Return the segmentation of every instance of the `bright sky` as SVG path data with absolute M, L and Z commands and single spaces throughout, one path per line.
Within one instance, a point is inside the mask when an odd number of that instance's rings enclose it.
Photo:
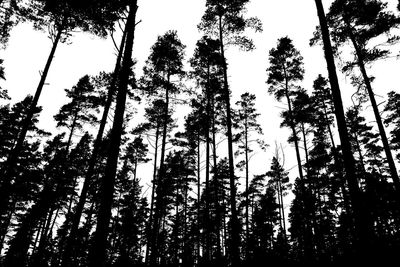
M 240 51 L 231 47 L 227 54 L 230 84 L 233 94 L 232 103 L 236 102 L 241 94 L 248 91 L 256 95 L 258 112 L 261 113 L 260 122 L 265 134 L 265 140 L 270 146 L 267 152 L 255 156 L 249 168 L 255 170 L 252 174 L 262 174 L 269 169 L 274 150 L 275 141 L 285 146 L 286 168 L 293 168 L 292 178 L 297 174 L 295 166 L 294 149 L 286 142 L 289 132 L 279 128 L 280 121 L 279 114 L 284 105 L 277 103 L 273 97 L 268 95 L 266 81 L 266 70 L 268 63 L 268 51 L 275 46 L 278 38 L 289 35 L 304 58 L 306 74 L 303 86 L 310 90 L 314 79 L 320 73 L 326 76 L 326 66 L 321 46 L 309 48 L 309 41 L 318 22 L 314 0 L 252 0 L 248 7 L 248 16 L 257 16 L 263 23 L 264 33 L 249 33 L 256 45 L 256 50 L 249 52 Z M 41 126 L 50 131 L 54 131 L 55 124 L 52 117 L 66 101 L 64 88 L 70 88 L 85 74 L 95 75 L 102 71 L 110 71 L 114 68 L 116 54 L 111 40 L 103 40 L 87 34 L 77 33 L 71 39 L 71 44 L 61 44 L 58 49 L 47 79 L 47 85 L 44 89 L 39 104 L 45 107 L 41 117 Z M 186 46 L 186 59 L 191 58 L 196 42 L 201 36 L 196 29 L 205 8 L 205 0 L 138 0 L 139 9 L 137 17 L 142 22 L 137 26 L 134 49 L 134 57 L 138 60 L 137 75 L 140 76 L 142 67 L 156 38 L 171 29 L 177 30 L 180 38 Z M 1 85 L 8 89 L 13 101 L 19 101 L 27 94 L 33 94 L 39 80 L 39 71 L 44 67 L 51 45 L 46 33 L 34 31 L 30 24 L 21 24 L 12 31 L 8 48 L 4 51 L 0 51 L 0 59 L 3 57 L 7 80 Z M 398 89 L 400 65 L 394 58 L 387 61 L 378 63 L 370 72 L 376 76 L 374 87 L 377 94 L 384 96 L 388 90 Z M 348 85 L 348 81 L 341 75 L 341 82 L 345 104 L 350 105 L 350 97 L 354 90 Z M 389 0 L 390 8 L 394 10 L 397 0 Z M 326 11 L 332 0 L 323 1 Z

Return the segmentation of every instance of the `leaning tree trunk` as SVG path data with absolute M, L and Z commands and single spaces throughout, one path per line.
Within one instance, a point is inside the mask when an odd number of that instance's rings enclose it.
M 36 109 L 43 88 L 55 53 L 63 32 L 63 26 L 61 26 L 57 29 L 57 33 L 53 41 L 53 45 L 46 63 L 33 99 L 28 110 L 27 114 L 22 123 L 21 129 L 18 136 L 15 146 L 11 150 L 6 162 L 4 169 L 2 172 L 0 187 L 0 217 L 2 217 L 7 211 L 10 205 L 11 190 L 12 184 L 12 178 L 14 175 L 15 167 L 17 163 L 21 151 L 28 131 L 32 124 L 32 119 Z M 1 220 L 1 226 L 3 226 L 3 220 Z
M 359 253 L 363 252 L 366 245 L 369 241 L 371 230 L 368 220 L 368 215 L 367 208 L 362 200 L 361 192 L 359 187 L 355 169 L 355 161 L 353 155 L 347 127 L 345 117 L 340 88 L 336 71 L 333 49 L 331 43 L 329 30 L 322 2 L 321 0 L 315 0 L 318 15 L 321 29 L 322 38 L 324 46 L 324 50 L 332 93 L 334 107 L 342 149 L 343 161 L 347 183 L 349 188 L 350 198 L 353 210 L 353 214 L 357 249 Z
M 74 214 L 72 216 L 71 229 L 61 256 L 62 260 L 61 267 L 65 267 L 69 266 L 72 255 L 74 244 L 76 240 L 77 234 L 78 229 L 84 207 L 90 187 L 92 179 L 95 169 L 96 162 L 103 138 L 105 127 L 107 123 L 108 114 L 114 97 L 117 86 L 116 85 L 120 68 L 126 37 L 127 28 L 125 28 L 121 41 L 116 63 L 111 82 L 109 86 L 106 103 L 103 112 L 102 117 L 99 128 L 94 145 L 92 153 L 89 160 L 84 182 L 79 198 L 79 200 L 75 208 Z
M 357 63 L 361 72 L 369 97 L 373 110 L 376 122 L 377 123 L 382 142 L 389 167 L 391 175 L 398 196 L 398 200 L 400 203 L 400 181 L 395 164 L 388 140 L 382 120 L 372 87 L 370 79 L 365 68 L 364 55 L 360 47 L 355 38 L 353 30 L 350 27 L 349 30 L 350 38 L 355 50 L 357 58 Z
M 53 191 L 52 186 L 46 185 L 40 195 L 39 201 L 33 205 L 24 217 L 21 222 L 15 235 L 11 241 L 10 246 L 7 252 L 4 263 L 4 267 L 25 266 L 28 258 L 28 251 L 30 246 L 32 242 L 32 237 L 37 227 L 42 219 L 47 217 L 47 213 L 50 208 L 50 206 L 55 200 L 55 194 Z
M 119 153 L 122 133 L 123 129 L 124 116 L 129 79 L 130 78 L 132 62 L 132 54 L 135 30 L 135 25 L 137 6 L 137 0 L 133 0 L 129 6 L 130 9 L 126 25 L 127 29 L 126 46 L 124 53 L 122 65 L 119 77 L 119 82 L 113 126 L 111 132 L 109 153 L 106 165 L 105 172 L 102 182 L 101 187 L 100 204 L 98 212 L 96 230 L 94 234 L 94 242 L 91 249 L 89 259 L 89 266 L 94 267 L 106 266 L 106 257 L 107 237 L 109 230 L 114 189 Z

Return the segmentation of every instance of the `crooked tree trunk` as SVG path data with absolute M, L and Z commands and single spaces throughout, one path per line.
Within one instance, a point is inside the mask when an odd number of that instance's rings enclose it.
M 105 174 L 102 181 L 101 190 L 100 204 L 98 212 L 96 231 L 94 234 L 94 242 L 89 257 L 89 266 L 94 267 L 106 266 L 106 255 L 107 237 L 109 230 L 114 189 L 121 139 L 123 128 L 124 116 L 129 79 L 130 78 L 132 62 L 132 54 L 135 31 L 137 4 L 137 0 L 133 0 L 129 6 L 129 13 L 126 25 L 127 29 L 126 45 L 123 58 L 122 65 L 119 77 L 119 82 L 113 126 L 111 131 L 110 148 L 105 170 Z
M 334 55 L 331 43 L 329 30 L 322 2 L 321 0 L 315 0 L 318 15 L 319 19 L 325 55 L 331 88 L 339 134 L 342 150 L 344 167 L 345 169 L 345 176 L 348 184 L 353 213 L 356 242 L 357 249 L 359 253 L 366 252 L 365 247 L 370 240 L 369 239 L 371 232 L 370 226 L 368 220 L 368 215 L 367 208 L 362 200 L 361 192 L 359 187 L 355 170 L 355 161 L 353 155 L 347 127 L 345 117 L 342 101 L 340 88 L 336 71 Z
M 102 118 L 100 123 L 99 128 L 91 155 L 89 160 L 88 167 L 86 173 L 84 183 L 80 195 L 79 200 L 76 206 L 72 219 L 70 233 L 66 241 L 65 247 L 63 250 L 61 258 L 62 258 L 61 267 L 66 267 L 70 265 L 70 261 L 79 226 L 79 225 L 84 207 L 90 187 L 92 179 L 95 169 L 96 162 L 103 138 L 105 127 L 107 123 L 108 114 L 114 97 L 117 86 L 116 85 L 121 64 L 124 47 L 126 39 L 127 28 L 125 28 L 122 38 L 113 75 L 111 83 L 108 91 L 106 103 L 103 111 Z

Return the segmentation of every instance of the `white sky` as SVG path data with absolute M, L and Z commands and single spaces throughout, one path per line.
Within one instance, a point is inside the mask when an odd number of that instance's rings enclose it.
M 269 169 L 275 141 L 285 146 L 286 168 L 293 168 L 291 175 L 293 179 L 297 174 L 295 166 L 294 149 L 286 142 L 289 132 L 279 128 L 280 121 L 279 114 L 284 105 L 277 103 L 273 97 L 268 95 L 266 81 L 266 70 L 268 63 L 268 51 L 276 45 L 277 39 L 286 35 L 294 40 L 294 44 L 304 57 L 306 74 L 303 86 L 310 90 L 314 79 L 320 73 L 326 76 L 326 66 L 321 46 L 309 48 L 309 41 L 318 23 L 314 0 L 252 0 L 248 7 L 248 16 L 257 16 L 263 23 L 264 33 L 250 34 L 257 48 L 251 52 L 242 52 L 232 47 L 227 54 L 230 84 L 233 94 L 232 103 L 236 102 L 241 94 L 248 91 L 257 95 L 256 107 L 261 114 L 260 122 L 265 134 L 265 140 L 270 146 L 267 152 L 258 154 L 250 164 L 251 174 L 261 174 Z M 111 39 L 103 40 L 87 34 L 77 33 L 71 39 L 71 44 L 61 44 L 57 51 L 47 79 L 48 84 L 44 89 L 39 103 L 44 109 L 41 118 L 41 127 L 53 132 L 55 124 L 52 117 L 65 102 L 64 88 L 70 88 L 85 74 L 95 75 L 102 71 L 112 71 L 115 63 L 115 52 Z M 143 64 L 149 54 L 150 48 L 158 36 L 169 30 L 177 30 L 180 38 L 186 46 L 186 59 L 191 58 L 196 42 L 201 36 L 196 29 L 205 8 L 205 0 L 139 0 L 138 20 L 142 20 L 136 31 L 134 50 L 134 57 L 138 59 L 137 75 L 140 76 Z M 51 45 L 46 33 L 34 31 L 30 24 L 21 24 L 12 31 L 8 48 L 0 53 L 0 57 L 5 60 L 6 81 L 2 83 L 3 88 L 7 88 L 13 102 L 21 100 L 26 94 L 33 94 L 39 80 L 39 71 L 44 67 Z M 376 93 L 384 96 L 388 90 L 396 90 L 399 83 L 399 63 L 394 59 L 376 64 L 370 72 L 377 76 L 374 85 Z M 345 104 L 350 105 L 350 96 L 354 91 L 348 84 L 347 80 L 341 76 L 341 83 Z M 390 8 L 394 10 L 397 0 L 389 0 Z M 332 0 L 323 1 L 326 11 Z M 148 175 L 144 171 L 142 177 Z

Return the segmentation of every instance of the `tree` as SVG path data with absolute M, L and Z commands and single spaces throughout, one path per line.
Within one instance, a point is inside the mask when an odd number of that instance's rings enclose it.
M 400 37 L 390 35 L 390 30 L 398 27 L 398 19 L 396 15 L 386 9 L 387 5 L 378 0 L 358 1 L 360 0 L 338 0 L 333 2 L 327 17 L 328 24 L 331 29 L 331 33 L 337 49 L 349 40 L 354 47 L 354 60 L 346 64 L 342 71 L 351 71 L 357 66 L 361 73 L 362 78 L 372 106 L 379 131 L 395 188 L 400 192 L 400 179 L 398 175 L 384 127 L 373 89 L 371 84 L 372 80 L 368 75 L 366 70 L 366 66 L 380 59 L 386 58 L 391 53 L 388 49 L 378 45 L 368 46 L 376 38 L 386 35 L 387 39 L 381 44 L 388 45 L 396 43 Z
M 86 200 L 95 171 L 95 166 L 97 162 L 100 149 L 103 142 L 103 137 L 108 118 L 109 111 L 114 100 L 117 87 L 117 83 L 126 41 L 127 30 L 125 26 L 121 40 L 114 70 L 110 79 L 107 75 L 101 75 L 95 82 L 100 86 L 104 86 L 108 88 L 107 97 L 104 107 L 98 130 L 94 143 L 87 170 L 82 188 L 77 205 L 71 220 L 71 227 L 70 232 L 66 241 L 64 252 L 62 256 L 62 266 L 67 267 L 69 264 L 70 254 L 76 238 L 79 225 Z
M 364 220 L 367 216 L 367 209 L 361 198 L 361 192 L 357 180 L 355 169 L 355 163 L 346 123 L 340 88 L 336 71 L 334 52 L 331 42 L 331 38 L 325 13 L 321 0 L 315 0 L 317 12 L 319 18 L 321 35 L 323 43 L 325 56 L 329 77 L 332 92 L 335 114 L 338 126 L 339 135 L 341 143 L 346 179 L 349 189 L 353 212 L 354 223 L 356 234 L 355 234 L 359 251 L 362 251 L 365 244 L 364 240 L 368 237 L 369 229 Z
M 303 59 L 298 50 L 296 50 L 292 43 L 292 40 L 287 37 L 284 37 L 280 39 L 279 38 L 277 48 L 271 49 L 269 59 L 270 65 L 267 70 L 268 74 L 268 80 L 267 82 L 270 86 L 268 90 L 269 93 L 274 95 L 279 102 L 282 98 L 286 99 L 288 110 L 288 124 L 292 131 L 292 136 L 295 147 L 299 174 L 301 180 L 304 179 L 303 174 L 297 134 L 292 105 L 293 98 L 299 90 L 297 83 L 303 79 L 304 70 L 302 61 Z
M 162 139 L 161 146 L 160 164 L 157 184 L 162 181 L 165 171 L 164 165 L 167 137 L 168 121 L 170 105 L 170 99 L 171 95 L 177 94 L 180 89 L 171 79 L 175 77 L 179 77 L 183 75 L 183 64 L 182 62 L 184 55 L 183 51 L 185 47 L 178 38 L 176 31 L 169 31 L 162 36 L 159 36 L 156 43 L 152 46 L 151 53 L 144 69 L 144 73 L 143 82 L 148 90 L 152 93 L 160 93 L 164 92 L 165 102 L 163 114 Z M 159 229 L 161 217 L 160 211 L 158 206 L 162 197 L 162 192 L 158 192 L 156 187 L 157 198 L 156 199 L 152 231 L 150 251 L 151 252 L 150 259 L 152 260 L 151 264 L 154 264 L 158 259 L 159 248 L 158 243 Z
M 96 94 L 95 89 L 88 74 L 80 79 L 76 85 L 71 89 L 66 89 L 67 97 L 71 99 L 71 101 L 61 107 L 59 113 L 53 117 L 57 122 L 57 127 L 65 127 L 69 130 L 69 134 L 67 140 L 67 152 L 72 143 L 71 142 L 76 130 L 82 130 L 84 123 L 94 124 L 97 120 L 95 112 L 93 115 L 93 111 L 96 112 L 98 107 L 101 102 L 100 97 Z
M 53 214 L 54 211 L 59 209 L 64 206 L 68 206 L 68 197 L 75 189 L 75 185 L 74 180 L 83 173 L 86 163 L 87 152 L 90 141 L 90 136 L 86 133 L 76 147 L 72 150 L 67 161 L 66 159 L 66 143 L 61 141 L 60 136 L 56 136 L 46 149 L 46 153 L 53 154 L 53 156 L 44 170 L 44 176 L 47 178 L 44 181 L 43 188 L 38 195 L 36 200 L 32 207 L 26 212 L 20 221 L 20 223 L 15 235 L 12 239 L 5 260 L 5 266 L 23 266 L 27 259 L 27 253 L 35 230 L 41 220 L 47 217 L 48 213 Z M 47 245 L 47 239 L 53 229 L 47 228 L 43 237 L 38 253 L 43 256 L 43 251 Z M 46 260 L 38 258 L 42 263 Z M 69 164 L 67 170 L 67 162 Z
M 399 108 L 400 104 L 400 94 L 393 91 L 392 91 L 388 93 L 388 100 L 385 107 L 384 111 L 387 113 L 386 117 L 384 121 L 386 124 L 392 126 L 393 128 L 390 133 L 391 133 L 391 144 L 393 149 L 398 150 L 400 149 L 400 115 L 399 117 L 400 112 Z M 398 153 L 397 158 L 400 162 L 400 157 Z
M 301 90 L 297 83 L 303 79 L 304 71 L 302 57 L 299 51 L 295 49 L 291 39 L 287 37 L 283 37 L 278 40 L 278 43 L 276 48 L 271 49 L 269 58 L 270 64 L 269 68 L 267 70 L 268 74 L 268 78 L 267 82 L 270 86 L 268 91 L 279 101 L 283 98 L 286 98 L 287 108 L 287 119 L 284 124 L 288 125 L 292 132 L 291 141 L 294 142 L 300 181 L 299 182 L 299 189 L 301 192 L 301 200 L 303 203 L 306 214 L 308 214 L 311 210 L 311 204 L 308 198 L 308 193 L 305 186 L 306 181 L 303 174 L 302 165 L 298 141 L 299 139 L 297 135 L 295 115 L 293 109 L 293 99 Z M 307 218 L 304 235 L 305 235 L 305 260 L 308 261 L 312 260 L 312 256 L 313 250 L 311 242 L 312 231 L 311 228 L 311 218 Z
M 21 150 L 21 157 L 25 164 L 17 165 L 15 169 L 15 174 L 12 178 L 13 184 L 9 189 L 10 201 L 10 205 L 4 208 L 4 213 L 1 217 L 0 232 L 1 247 L 6 237 L 8 228 L 12 219 L 16 212 L 18 203 L 27 203 L 34 199 L 35 194 L 40 190 L 40 186 L 43 178 L 41 168 L 38 168 L 41 161 L 41 154 L 39 151 L 40 142 L 38 138 L 49 135 L 48 133 L 37 127 L 38 119 L 42 108 L 37 106 L 33 119 L 33 124 L 29 129 L 29 139 L 26 140 Z M 1 116 L 0 133 L 1 138 L 0 145 L 0 153 L 2 160 L 0 164 L 1 168 L 6 167 L 6 158 L 12 149 L 24 118 L 29 108 L 29 104 L 32 99 L 31 95 L 10 107 L 10 105 L 2 106 L 0 109 Z
M 133 132 L 141 134 L 146 134 L 148 140 L 154 149 L 153 171 L 152 184 L 153 184 L 151 193 L 150 204 L 149 219 L 147 223 L 146 232 L 147 236 L 146 241 L 146 251 L 145 262 L 148 263 L 149 259 L 151 236 L 152 232 L 151 232 L 154 215 L 155 196 L 157 184 L 157 172 L 158 160 L 159 144 L 161 133 L 162 126 L 164 123 L 164 118 L 165 104 L 164 100 L 158 99 L 153 101 L 149 107 L 145 108 L 145 114 L 146 122 L 138 126 Z M 167 123 L 169 126 L 167 130 L 168 134 L 175 126 L 174 121 L 171 117 L 172 109 L 169 109 Z
M 246 29 L 253 29 L 257 32 L 262 30 L 261 22 L 255 17 L 245 19 L 244 14 L 246 10 L 245 5 L 250 1 L 246 0 L 231 1 L 225 0 L 218 1 L 212 0 L 206 2 L 206 10 L 201 22 L 199 28 L 208 34 L 216 36 L 220 42 L 220 49 L 222 60 L 224 86 L 223 87 L 223 97 L 226 110 L 227 133 L 228 143 L 228 154 L 230 171 L 231 201 L 230 199 L 232 222 L 232 228 L 231 261 L 232 265 L 239 264 L 240 260 L 239 251 L 240 242 L 239 231 L 239 224 L 236 206 L 236 190 L 234 168 L 234 159 L 232 129 L 232 120 L 230 100 L 230 94 L 228 81 L 227 64 L 225 53 L 226 46 L 233 45 L 239 46 L 242 49 L 248 51 L 254 49 L 253 41 L 243 35 Z
M 119 75 L 119 82 L 113 126 L 111 131 L 110 144 L 110 149 L 105 171 L 105 175 L 103 178 L 101 189 L 101 200 L 98 212 L 96 230 L 94 237 L 94 243 L 91 252 L 89 266 L 96 267 L 101 266 L 105 266 L 105 253 L 107 241 L 107 236 L 111 214 L 111 210 L 113 198 L 115 179 L 117 168 L 121 138 L 123 130 L 123 126 L 126 100 L 128 89 L 128 84 L 130 79 L 132 63 L 132 54 L 135 30 L 136 22 L 137 0 L 129 1 L 129 13 L 126 25 L 127 29 L 126 43 L 121 68 Z
M 4 214 L 4 209 L 9 205 L 9 189 L 11 182 L 10 177 L 13 177 L 14 168 L 16 164 L 28 130 L 32 122 L 32 118 L 42 91 L 57 47 L 60 41 L 66 41 L 70 31 L 79 28 L 104 36 L 106 32 L 107 27 L 110 28 L 118 17 L 118 13 L 126 6 L 123 1 L 116 0 L 111 7 L 108 1 L 101 0 L 82 3 L 78 3 L 72 0 L 66 1 L 48 1 L 38 0 L 31 3 L 34 7 L 36 14 L 32 15 L 38 20 L 35 20 L 35 27 L 39 28 L 46 27 L 49 23 L 51 31 L 50 34 L 53 45 L 43 71 L 34 96 L 20 130 L 16 143 L 7 158 L 7 164 L 2 170 L 3 179 L 0 189 L 0 214 Z M 109 9 L 103 9 L 106 5 Z
M 262 129 L 257 120 L 260 114 L 256 113 L 255 104 L 256 98 L 254 94 L 244 93 L 239 101 L 236 102 L 238 109 L 233 119 L 234 121 L 234 127 L 240 132 L 234 136 L 234 141 L 240 142 L 239 149 L 235 153 L 237 156 L 244 153 L 245 159 L 239 162 L 237 165 L 245 169 L 245 217 L 246 239 L 246 257 L 249 257 L 249 245 L 248 247 L 249 239 L 249 200 L 249 161 L 254 151 L 251 147 L 253 143 L 257 143 L 263 150 L 265 147 L 262 140 L 258 139 L 253 139 L 255 135 L 262 135 Z
M 285 220 L 286 220 L 284 208 L 283 197 L 287 195 L 287 191 L 290 189 L 290 185 L 288 176 L 288 172 L 286 172 L 276 157 L 273 157 L 270 171 L 267 172 L 267 176 L 270 177 L 269 183 L 271 188 L 273 188 L 276 193 L 276 197 L 279 208 L 279 217 L 280 231 L 282 232 L 286 242 L 287 242 L 286 229 L 286 224 Z
M 192 105 L 194 109 L 192 119 L 197 120 L 197 122 L 193 122 L 195 127 L 191 126 L 189 116 L 186 125 L 188 131 L 193 133 L 197 132 L 199 144 L 198 143 L 198 148 L 200 148 L 200 138 L 205 138 L 206 152 L 206 168 L 205 173 L 206 177 L 205 186 L 205 193 L 210 194 L 209 186 L 211 165 L 210 159 L 211 147 L 211 138 L 213 115 L 215 97 L 218 93 L 219 78 L 220 78 L 222 69 L 221 66 L 222 59 L 220 53 L 220 46 L 219 41 L 205 36 L 197 42 L 197 45 L 193 57 L 190 61 L 193 71 L 191 74 L 197 81 L 198 86 L 202 89 L 202 96 L 195 96 L 199 99 L 192 100 Z M 210 229 L 206 227 L 205 232 L 206 240 L 205 253 L 207 260 L 210 261 L 211 259 Z M 205 226 L 210 225 L 206 222 L 209 220 L 209 212 L 211 201 L 209 195 L 205 196 L 206 205 L 204 213 L 205 213 Z M 198 198 L 200 199 L 200 175 L 198 175 Z M 200 201 L 198 202 L 198 212 L 200 212 Z M 200 254 L 200 243 L 198 249 L 198 254 Z M 198 151 L 199 157 L 200 155 L 200 151 Z

